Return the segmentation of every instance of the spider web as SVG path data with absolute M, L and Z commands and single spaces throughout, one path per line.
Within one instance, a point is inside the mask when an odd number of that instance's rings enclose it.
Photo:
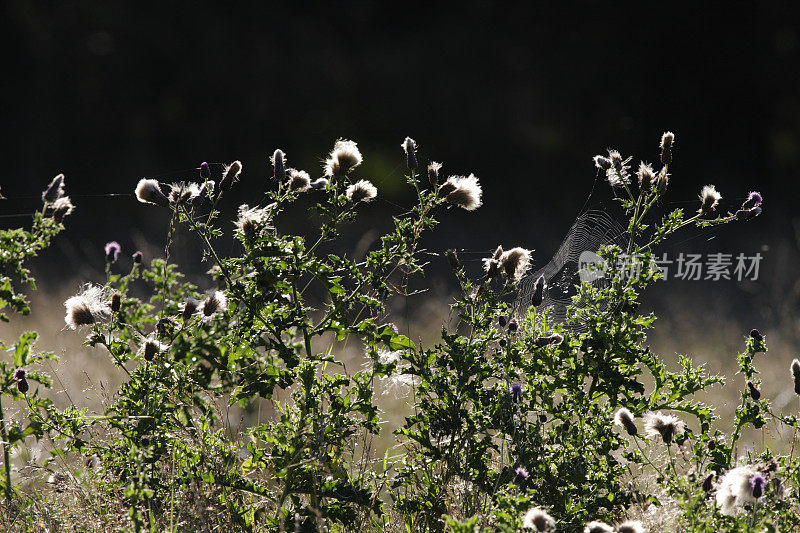
M 599 288 L 607 287 L 610 281 L 601 275 L 595 275 L 586 268 L 588 264 L 595 264 L 599 259 L 596 253 L 603 245 L 618 244 L 624 248 L 627 244 L 627 234 L 625 229 L 605 211 L 589 210 L 576 219 L 554 256 L 546 265 L 524 277 L 514 306 L 523 311 L 529 307 L 536 280 L 543 275 L 547 284 L 541 308 L 548 308 L 548 320 L 557 323 L 566 323 L 567 307 L 572 304 L 572 297 L 577 294 L 576 286 L 585 281 Z M 572 326 L 570 330 L 580 332 L 581 326 Z

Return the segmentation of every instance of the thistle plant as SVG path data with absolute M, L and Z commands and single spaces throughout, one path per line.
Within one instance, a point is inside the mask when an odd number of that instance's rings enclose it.
M 797 427 L 797 417 L 775 412 L 765 397 L 754 363 L 767 344 L 760 332 L 751 333 L 739 361 L 743 389 L 730 436 L 715 428 L 714 410 L 694 396 L 724 381 L 682 355 L 672 370 L 646 344 L 656 316 L 638 310 L 642 293 L 661 276 L 652 251 L 683 229 L 747 222 L 762 213 L 763 197 L 752 191 L 741 207 L 725 212 L 721 193 L 712 184 L 701 187 L 694 212 L 660 212 L 670 185 L 675 135 L 662 135 L 658 167 L 642 162 L 636 167 L 616 149 L 593 159 L 615 194 L 617 215 L 627 218 L 625 239 L 597 250 L 606 284 L 576 281 L 575 294 L 564 321 L 557 321 L 546 304 L 550 280 L 530 273 L 536 243 L 502 243 L 487 252 L 477 273 L 452 249 L 440 253 L 452 270 L 459 291 L 438 340 L 426 343 L 410 334 L 411 324 L 391 312 L 390 299 L 408 296 L 408 278 L 424 275 L 428 256 L 421 240 L 451 208 L 473 212 L 483 204 L 483 189 L 475 174 L 445 175 L 442 163 L 421 160 L 418 143 L 408 136 L 401 144 L 411 203 L 358 262 L 340 243 L 372 203 L 382 201 L 381 178 L 365 175 L 365 157 L 355 141 L 339 139 L 317 169 L 296 169 L 284 149 L 272 151 L 259 194 L 243 206 L 229 206 L 230 190 L 254 179 L 241 163 L 205 163 L 168 183 L 145 177 L 132 187 L 142 209 L 161 210 L 169 215 L 163 259 L 134 254 L 131 270 L 120 270 L 121 246 L 113 240 L 104 246 L 105 279 L 92 281 L 65 302 L 68 333 L 86 337 L 85 347 L 114 363 L 124 380 L 101 414 L 70 406 L 60 410 L 37 393 L 49 381 L 34 363 L 51 355 L 32 351 L 33 334 L 23 335 L 14 347 L 14 365 L 0 361 L 0 393 L 28 405 L 28 427 L 8 426 L 0 415 L 5 455 L 5 496 L 14 498 L 7 450 L 28 435 L 52 438 L 50 453 L 67 458 L 98 458 L 101 491 L 122 503 L 131 530 L 181 529 L 200 520 L 212 529 L 251 531 L 446 531 L 643 531 L 635 510 L 668 503 L 684 511 L 675 519 L 692 532 L 766 526 L 796 528 L 798 499 L 785 488 L 800 486 L 799 460 L 770 453 L 737 456 L 744 428 Z M 32 230 L 0 232 L 5 272 L 31 282 L 22 261 L 47 244 L 72 208 L 60 175 L 48 187 Z M 180 232 L 202 247 L 207 278 L 191 283 L 170 260 Z M 413 410 L 398 427 L 389 426 L 374 392 L 379 386 L 410 401 Z M 10 277 L 0 279 L 1 298 L 15 311 L 28 312 Z M 289 233 L 286 219 L 311 216 L 316 228 L 306 233 Z M 379 435 L 395 438 L 383 458 L 374 451 Z M 364 352 L 363 364 L 354 364 L 343 356 L 348 345 Z M 800 362 L 791 364 L 791 387 L 800 392 Z M 529 276 L 534 290 L 521 298 L 520 285 Z M 647 474 L 656 480 L 657 491 L 639 481 Z M 247 423 L 233 424 L 231 410 L 236 410 Z M 232 221 L 222 213 L 236 210 Z

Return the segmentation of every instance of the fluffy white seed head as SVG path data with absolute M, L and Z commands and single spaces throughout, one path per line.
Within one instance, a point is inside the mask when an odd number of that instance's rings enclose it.
M 520 247 L 516 247 L 502 253 L 499 259 L 499 264 L 501 272 L 507 276 L 511 280 L 515 282 L 519 281 L 529 269 L 531 253 L 529 250 Z
M 205 299 L 198 310 L 198 313 L 206 320 L 210 320 L 215 314 L 225 312 L 227 309 L 227 299 L 224 293 L 220 291 L 216 291 Z
M 640 521 L 630 520 L 617 525 L 616 533 L 645 533 L 644 527 Z
M 716 209 L 719 201 L 722 197 L 720 193 L 716 190 L 714 185 L 707 185 L 702 188 L 699 196 L 701 203 L 700 213 L 707 213 Z
M 111 309 L 108 300 L 108 291 L 106 287 L 88 284 L 83 287 L 80 293 L 67 299 L 64 304 L 66 309 L 65 322 L 72 330 L 76 329 L 80 326 L 93 324 L 107 319 L 111 314 Z
M 293 169 L 288 169 L 289 180 L 287 186 L 292 190 L 300 192 L 303 192 L 309 189 L 311 185 L 311 180 L 309 174 L 305 171 Z
M 191 202 L 199 196 L 201 191 L 200 187 L 197 183 L 191 182 L 178 182 L 170 185 L 170 191 L 168 195 L 168 198 L 171 203 L 176 206 L 185 205 Z
M 69 196 L 63 196 L 54 201 L 52 205 L 53 209 L 53 216 L 56 220 L 61 221 L 65 217 L 69 215 L 73 212 L 74 208 Z
M 325 175 L 329 177 L 340 177 L 347 174 L 362 163 L 363 158 L 355 142 L 349 140 L 341 139 L 335 143 L 334 147 L 324 165 Z
M 163 193 L 157 180 L 153 179 L 141 179 L 138 183 L 135 192 L 137 199 L 143 203 L 148 203 L 164 207 L 169 207 L 169 200 Z
M 346 191 L 346 196 L 348 200 L 354 203 L 357 203 L 361 201 L 368 202 L 372 201 L 377 195 L 377 189 L 372 183 L 366 180 L 361 180 L 349 186 Z
M 584 529 L 584 533 L 614 533 L 613 527 L 603 522 L 599 521 L 594 521 L 587 523 Z
M 556 526 L 555 521 L 547 512 L 540 508 L 536 507 L 528 510 L 523 517 L 523 528 L 533 529 L 534 530 L 541 533 L 555 531 Z
M 752 494 L 752 489 L 750 483 L 751 478 L 759 473 L 751 465 L 746 465 L 729 470 L 719 481 L 715 498 L 718 506 L 723 514 L 731 516 L 735 514 L 744 505 L 748 503 L 752 503 L 756 501 Z
M 665 444 L 670 444 L 676 435 L 684 432 L 685 424 L 680 419 L 672 415 L 665 415 L 659 412 L 651 412 L 645 414 L 644 419 L 645 430 L 648 437 L 660 436 L 663 440 Z
M 270 219 L 270 213 L 272 205 L 260 208 L 256 207 L 250 208 L 248 204 L 244 204 L 239 207 L 237 219 L 235 225 L 238 231 L 245 236 L 254 236 L 261 228 L 271 228 L 269 223 Z
M 637 434 L 637 430 L 632 413 L 626 408 L 622 407 L 615 412 L 614 422 L 615 424 L 624 428 L 628 434 L 632 436 Z
M 473 173 L 468 176 L 450 176 L 443 186 L 439 193 L 446 192 L 445 200 L 449 203 L 457 206 L 469 211 L 473 211 L 482 205 L 482 189 L 477 178 Z

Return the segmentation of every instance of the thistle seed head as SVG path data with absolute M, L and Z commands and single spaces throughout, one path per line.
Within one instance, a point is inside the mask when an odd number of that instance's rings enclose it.
M 346 191 L 346 196 L 348 200 L 354 203 L 362 202 L 371 202 L 377 195 L 377 190 L 373 184 L 366 180 L 361 180 L 349 186 Z
M 138 200 L 143 203 L 148 203 L 164 207 L 169 207 L 169 200 L 162 192 L 158 181 L 153 179 L 141 179 L 138 183 L 135 192 Z
M 224 293 L 220 291 L 216 291 L 205 299 L 201 307 L 202 315 L 206 318 L 210 318 L 216 313 L 220 312 L 225 312 L 227 308 L 227 299 Z
M 645 413 L 644 422 L 645 429 L 648 437 L 661 436 L 664 443 L 668 445 L 672 443 L 677 434 L 683 433 L 685 426 L 684 422 L 672 415 L 665 415 L 658 412 Z
M 540 533 L 550 532 L 555 531 L 556 526 L 555 521 L 547 512 L 542 509 L 537 507 L 527 511 L 523 518 L 523 527 L 533 529 Z
M 189 204 L 199 197 L 201 191 L 199 184 L 192 182 L 178 182 L 170 185 L 170 191 L 168 197 L 170 203 L 176 206 L 180 206 Z
M 108 318 L 111 312 L 106 294 L 108 290 L 104 287 L 88 284 L 81 291 L 78 295 L 69 298 L 64 303 L 66 310 L 65 323 L 72 329 L 76 329 L 80 326 L 85 325 L 90 325 Z
M 499 259 L 500 267 L 501 271 L 513 282 L 517 282 L 521 280 L 530 267 L 530 261 L 531 251 L 525 249 L 520 247 L 515 247 L 503 253 Z
M 56 200 L 52 205 L 53 209 L 53 218 L 57 221 L 61 222 L 64 218 L 72 213 L 74 209 L 74 207 L 70 200 L 69 196 L 62 196 Z
M 325 175 L 331 178 L 344 176 L 362 163 L 363 158 L 355 142 L 349 140 L 339 139 L 335 144 L 333 149 L 324 165 Z
M 722 197 L 720 193 L 716 191 L 714 185 L 705 185 L 702 189 L 699 196 L 701 203 L 701 207 L 698 213 L 706 214 L 716 209 L 719 201 Z
M 201 303 L 199 300 L 189 297 L 183 302 L 181 309 L 181 313 L 182 319 L 187 323 L 197 311 Z
M 318 179 L 312 182 L 311 185 L 311 189 L 316 190 L 322 190 L 326 188 L 329 184 L 329 180 L 326 178 L 318 178 Z
M 617 525 L 616 533 L 646 533 L 640 521 L 627 521 Z
M 645 193 L 647 193 L 651 190 L 655 177 L 654 171 L 650 165 L 643 162 L 641 162 L 636 174 L 639 182 L 640 190 Z
M 243 236 L 250 238 L 256 235 L 261 229 L 265 228 L 272 229 L 269 223 L 270 217 L 271 206 L 260 208 L 256 207 L 250 208 L 248 204 L 244 204 L 239 207 L 238 217 L 234 225 Z
M 584 529 L 584 533 L 614 533 L 613 527 L 600 521 L 593 521 L 586 524 Z
M 452 176 L 448 178 L 447 182 L 440 187 L 439 195 L 444 197 L 446 202 L 464 209 L 468 211 L 473 211 L 482 205 L 482 189 L 476 176 L 472 174 L 468 176 Z M 445 195 L 442 191 L 448 191 Z
M 623 408 L 618 409 L 615 415 L 614 419 L 614 423 L 619 426 L 623 427 L 629 435 L 634 436 L 637 434 L 638 430 L 634 422 L 633 414 L 626 408 L 622 407 Z
M 299 192 L 305 192 L 311 187 L 311 180 L 309 174 L 305 171 L 293 169 L 288 169 L 289 180 L 286 186 L 291 190 Z
M 169 347 L 165 344 L 161 343 L 154 334 L 152 334 L 145 338 L 139 349 L 139 354 L 147 361 L 152 361 L 156 355 L 160 354 Z

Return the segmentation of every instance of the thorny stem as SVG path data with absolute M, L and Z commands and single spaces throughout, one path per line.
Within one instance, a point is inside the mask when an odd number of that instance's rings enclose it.
M 10 456 L 8 448 L 9 444 L 6 425 L 1 402 L 0 402 L 0 438 L 2 438 L 5 478 L 5 484 L 4 489 L 6 500 L 10 501 L 12 496 L 11 473 Z

